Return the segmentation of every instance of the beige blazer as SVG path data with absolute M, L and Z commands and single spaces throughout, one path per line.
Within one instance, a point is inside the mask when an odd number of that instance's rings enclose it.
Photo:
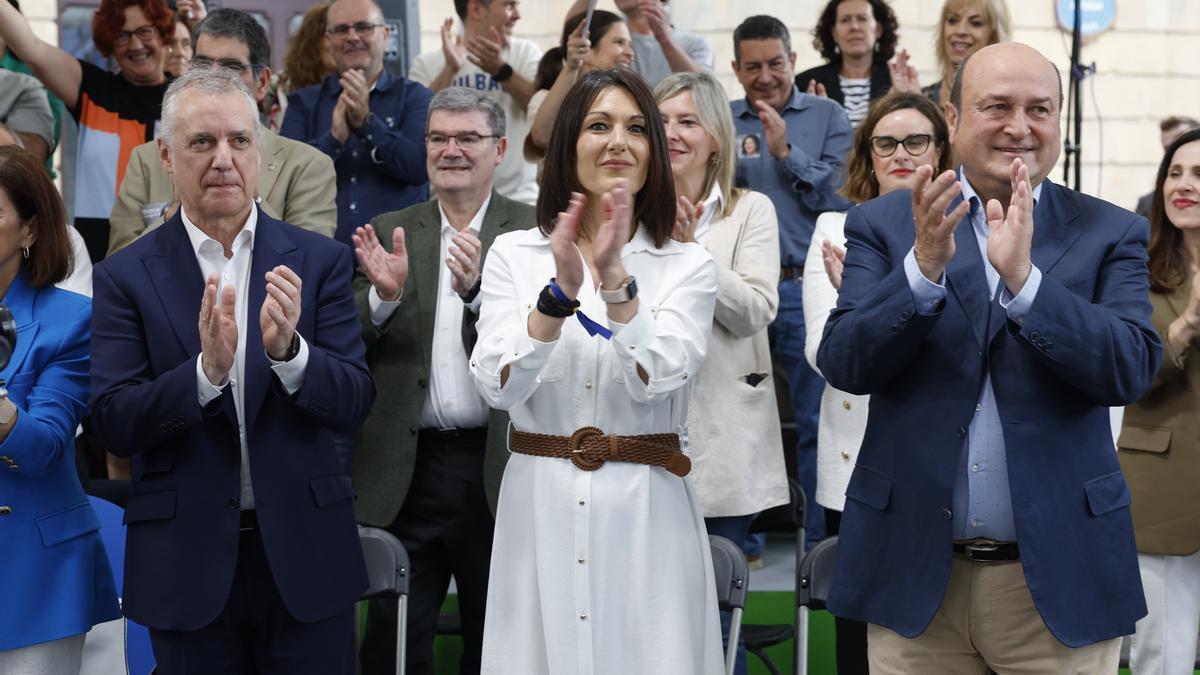
M 705 518 L 752 514 L 789 501 L 789 495 L 767 331 L 777 312 L 779 268 L 778 224 L 774 206 L 764 194 L 748 191 L 743 193 L 728 218 L 713 217 L 705 246 L 717 264 L 719 276 L 714 321 L 705 364 L 696 379 L 688 408 L 687 435 L 693 466 L 691 475 Z
M 1200 349 L 1192 345 L 1182 369 L 1177 367 L 1165 347 L 1159 371 L 1150 388 L 1139 401 L 1125 408 L 1123 427 L 1118 440 L 1119 459 L 1132 495 L 1132 513 L 1138 552 L 1155 555 L 1190 555 L 1200 550 Z M 1187 307 L 1190 291 L 1190 282 L 1169 295 L 1151 293 L 1152 321 L 1165 343 L 1167 328 Z
M 336 177 L 332 160 L 325 154 L 307 144 L 282 137 L 270 131 L 264 131 L 261 163 L 258 181 L 259 204 L 267 214 L 282 221 L 332 237 L 337 223 L 336 196 Z M 161 225 L 164 219 L 156 215 L 143 217 L 143 207 L 149 205 L 154 212 L 175 201 L 171 180 L 162 166 L 156 141 L 150 141 L 135 148 L 131 156 L 111 214 L 109 256 L 147 232 Z

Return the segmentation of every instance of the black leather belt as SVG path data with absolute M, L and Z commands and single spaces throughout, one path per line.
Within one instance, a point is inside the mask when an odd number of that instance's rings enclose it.
M 251 509 L 240 511 L 240 531 L 258 530 L 258 523 L 256 514 L 256 510 Z
M 967 542 L 954 542 L 953 547 L 954 553 L 962 556 L 971 561 L 987 563 L 992 562 L 1006 562 L 1019 560 L 1019 553 L 1018 544 L 1014 542 L 969 541 Z
M 789 266 L 781 267 L 780 274 L 780 280 L 802 279 L 804 272 L 804 265 L 798 266 Z
M 446 429 L 426 428 L 418 430 L 418 443 L 424 443 L 440 441 L 451 442 L 466 442 L 482 444 L 486 443 L 487 437 L 487 427 L 480 428 L 450 428 Z

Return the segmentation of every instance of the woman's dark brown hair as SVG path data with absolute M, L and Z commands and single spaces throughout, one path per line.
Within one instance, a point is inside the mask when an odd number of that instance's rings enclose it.
M 43 165 L 30 154 L 17 146 L 2 146 L 0 150 L 0 188 L 7 196 L 20 220 L 28 225 L 35 240 L 29 251 L 28 259 L 22 261 L 22 268 L 31 287 L 40 288 L 52 285 L 66 278 L 73 265 L 73 250 L 67 230 L 65 209 L 61 198 Z
M 881 34 L 876 41 L 873 59 L 875 63 L 885 64 L 894 56 L 898 37 L 898 21 L 887 0 L 868 0 L 876 23 L 882 29 Z M 837 8 L 844 0 L 829 0 L 813 30 L 813 46 L 828 63 L 841 65 L 842 57 L 835 41 L 833 33 L 837 18 Z
M 932 101 L 921 93 L 892 92 L 873 102 L 866 117 L 857 128 L 852 147 L 847 160 L 847 179 L 840 192 L 854 203 L 860 203 L 879 196 L 879 182 L 873 172 L 871 141 L 876 126 L 882 118 L 901 109 L 914 109 L 928 119 L 933 127 L 934 135 L 929 151 L 936 151 L 940 153 L 934 176 L 949 169 L 951 165 L 951 154 L 948 137 L 948 127 L 944 117 Z
M 92 35 L 94 44 L 102 56 L 107 57 L 112 55 L 117 33 L 123 29 L 125 21 L 124 9 L 131 7 L 140 7 L 147 21 L 159 32 L 161 42 L 166 42 L 175 32 L 175 19 L 172 12 L 163 0 L 103 0 L 92 18 Z
M 627 68 L 588 72 L 576 82 L 566 96 L 554 124 L 544 165 L 544 171 L 536 209 L 539 229 L 548 236 L 559 213 L 566 210 L 572 192 L 585 192 L 577 174 L 577 144 L 585 117 L 600 94 L 609 88 L 618 87 L 629 93 L 644 117 L 649 150 L 646 178 L 642 188 L 634 196 L 634 221 L 649 231 L 659 249 L 671 237 L 676 215 L 676 196 L 663 123 L 654 96 L 642 78 Z
M 278 85 L 279 91 L 294 92 L 320 82 L 327 76 L 322 54 L 324 48 L 322 42 L 325 38 L 328 4 L 318 4 L 309 9 L 305 14 L 300 26 L 290 41 L 284 60 L 283 70 Z
M 1168 219 L 1165 209 L 1164 183 L 1176 153 L 1183 145 L 1200 140 L 1200 129 L 1193 129 L 1181 135 L 1165 151 L 1158 170 L 1150 211 L 1150 237 L 1148 249 L 1149 260 L 1148 265 L 1151 291 L 1158 293 L 1170 293 L 1186 282 L 1191 275 L 1190 265 L 1199 261 L 1189 261 L 1184 243 L 1182 231 Z

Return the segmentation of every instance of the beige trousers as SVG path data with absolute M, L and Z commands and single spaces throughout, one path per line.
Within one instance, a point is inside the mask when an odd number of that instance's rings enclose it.
M 1079 648 L 1069 648 L 1057 640 L 1046 627 L 1035 606 L 1025 580 L 1020 562 L 978 563 L 955 556 L 945 597 L 931 623 L 922 634 L 912 639 L 905 638 L 886 628 L 872 624 L 868 625 L 868 658 L 872 675 L 973 675 L 986 675 L 990 669 L 1001 675 L 1115 675 L 1118 669 L 1120 637 Z

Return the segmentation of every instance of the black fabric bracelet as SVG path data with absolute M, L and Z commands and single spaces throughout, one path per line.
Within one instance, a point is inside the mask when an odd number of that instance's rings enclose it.
M 547 316 L 554 318 L 567 318 L 573 315 L 580 304 L 578 300 L 573 301 L 569 305 L 562 302 L 555 297 L 550 289 L 550 285 L 546 285 L 539 295 L 536 307 L 538 311 Z
M 460 297 L 465 304 L 472 304 L 479 294 L 481 289 L 481 275 L 467 294 Z

